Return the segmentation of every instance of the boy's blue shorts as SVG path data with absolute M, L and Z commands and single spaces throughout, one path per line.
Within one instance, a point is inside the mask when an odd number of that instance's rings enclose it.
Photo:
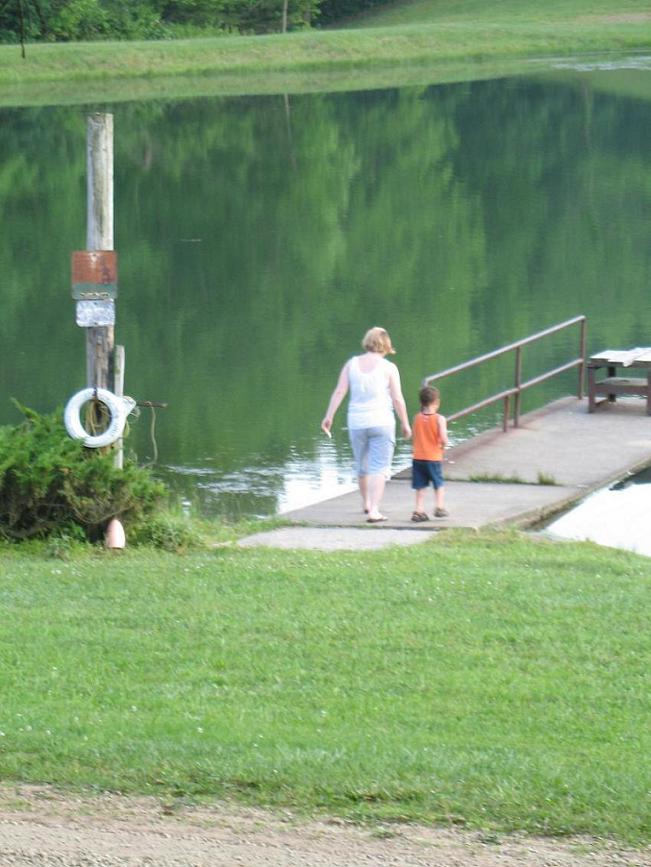
M 412 462 L 412 488 L 415 490 L 420 490 L 427 487 L 431 482 L 435 490 L 444 486 L 444 482 L 441 461 L 431 461 L 414 459 Z

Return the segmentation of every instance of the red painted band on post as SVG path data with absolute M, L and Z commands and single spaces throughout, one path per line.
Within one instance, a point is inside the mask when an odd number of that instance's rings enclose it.
M 71 259 L 72 283 L 72 293 L 75 298 L 85 297 L 89 295 L 98 295 L 115 298 L 117 294 L 117 253 L 113 251 L 73 251 Z

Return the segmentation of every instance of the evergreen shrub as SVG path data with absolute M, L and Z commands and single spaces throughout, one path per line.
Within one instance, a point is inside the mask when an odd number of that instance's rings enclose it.
M 151 472 L 126 459 L 123 469 L 115 469 L 113 452 L 98 453 L 69 438 L 63 424 L 61 412 L 45 415 L 16 404 L 25 417 L 24 422 L 15 426 L 0 427 L 0 537 L 14 540 L 59 535 L 63 532 L 78 536 L 80 528 L 87 540 L 95 541 L 101 538 L 108 520 L 116 516 L 127 526 L 137 526 L 163 506 L 167 492 L 166 487 L 152 476 Z
M 140 524 L 130 536 L 131 543 L 138 545 L 147 545 L 173 553 L 180 553 L 205 547 L 205 540 L 197 523 L 182 515 L 176 514 L 172 511 L 166 511 L 155 515 L 149 520 Z

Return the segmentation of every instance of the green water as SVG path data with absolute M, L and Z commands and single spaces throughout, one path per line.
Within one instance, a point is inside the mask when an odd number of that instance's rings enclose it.
M 370 325 L 382 324 L 392 332 L 410 413 L 415 411 L 418 383 L 426 375 L 583 312 L 589 317 L 589 350 L 651 344 L 651 72 L 639 69 L 633 95 L 595 86 L 595 76 L 519 78 L 426 88 L 282 97 L 222 98 L 81 107 L 0 110 L 0 299 L 0 424 L 19 420 L 10 397 L 41 410 L 54 409 L 85 384 L 85 351 L 70 292 L 70 252 L 86 245 L 85 115 L 92 110 L 113 110 L 115 121 L 115 234 L 120 263 L 117 338 L 127 352 L 126 392 L 135 397 L 169 403 L 156 417 L 157 468 L 198 508 L 209 514 L 269 514 L 335 493 L 352 482 L 342 408 L 332 443 L 323 438 L 318 426 L 339 370 Z M 495 365 L 443 384 L 443 410 L 451 411 L 511 384 L 511 365 Z M 525 355 L 525 378 L 577 354 L 577 330 Z M 144 462 L 154 457 L 148 413 L 132 424 L 128 447 Z M 576 377 L 569 375 L 530 392 L 528 407 L 574 390 Z M 497 409 L 451 427 L 457 439 L 498 419 Z M 408 445 L 399 446 L 396 467 L 407 462 Z

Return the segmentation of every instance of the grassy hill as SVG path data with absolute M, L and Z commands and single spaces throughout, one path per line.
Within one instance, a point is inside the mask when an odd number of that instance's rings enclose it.
M 350 22 L 350 26 L 372 27 L 411 24 L 451 24 L 476 26 L 482 24 L 507 27 L 521 25 L 529 27 L 535 24 L 555 27 L 563 23 L 583 26 L 625 24 L 642 24 L 651 22 L 651 12 L 648 5 L 637 0 L 625 0 L 619 4 L 608 0 L 547 0 L 543 3 L 526 0 L 435 0 L 400 0 L 368 11 L 358 18 L 356 22 Z
M 551 0 L 543 5 L 531 0 L 504 0 L 490 4 L 474 0 L 415 0 L 368 13 L 347 27 L 265 36 L 231 36 L 162 42 L 45 44 L 29 45 L 24 61 L 17 46 L 0 46 L 0 105 L 70 102 L 114 101 L 137 98 L 242 93 L 295 92 L 376 87 L 400 84 L 421 84 L 486 77 L 528 67 L 533 59 L 607 52 L 651 52 L 651 17 L 646 0 L 615 3 L 604 0 Z

